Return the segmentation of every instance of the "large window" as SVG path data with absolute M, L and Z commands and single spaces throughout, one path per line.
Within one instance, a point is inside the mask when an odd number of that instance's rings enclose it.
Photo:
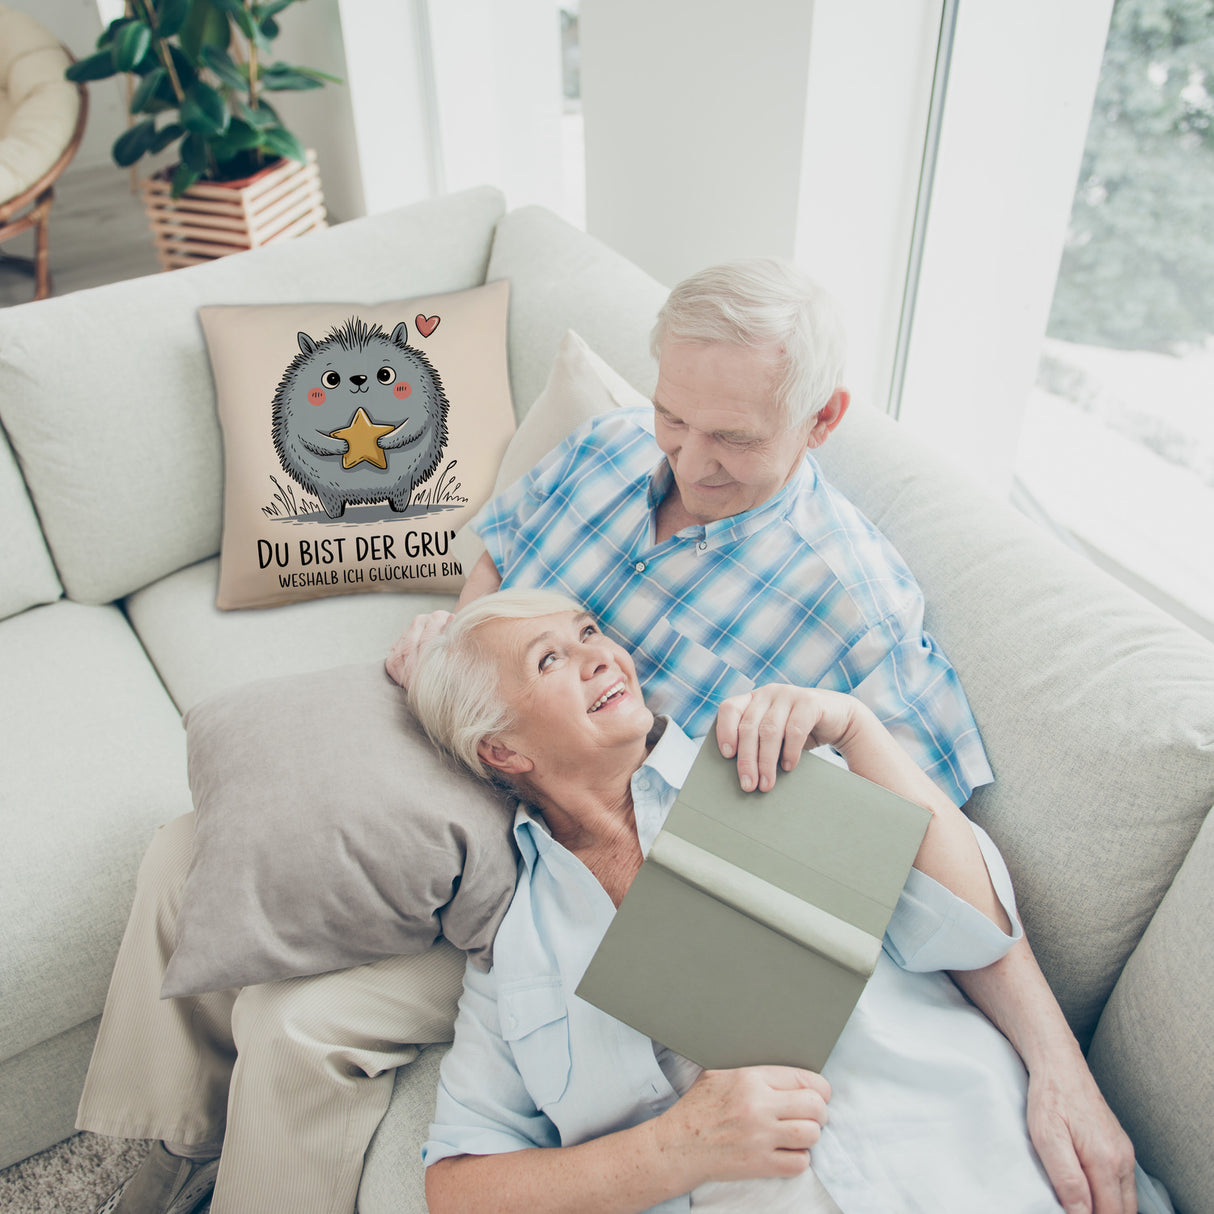
M 1214 634 L 1214 97 L 1214 4 L 1207 0 L 1116 0 L 1036 384 L 1025 413 L 1016 466 L 1020 501 L 1052 520 L 1097 560 L 1201 630 Z

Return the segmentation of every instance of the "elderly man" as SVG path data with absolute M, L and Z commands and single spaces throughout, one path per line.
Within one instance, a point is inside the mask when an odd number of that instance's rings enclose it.
M 958 806 L 992 776 L 955 671 L 922 626 L 923 595 L 902 560 L 870 522 L 825 482 L 810 452 L 823 444 L 847 412 L 841 327 L 822 289 L 788 266 L 763 259 L 710 268 L 676 285 L 659 315 L 651 344 L 660 366 L 652 411 L 620 410 L 589 422 L 480 513 L 473 524 L 488 548 L 460 596 L 461 606 L 498 587 L 551 587 L 588 606 L 611 637 L 632 649 L 648 702 L 691 734 L 705 733 L 720 702 L 763 683 L 779 682 L 851 692 L 868 707 Z M 958 983 L 1017 1047 L 1030 1072 L 1028 1120 L 1034 1143 L 1066 1210 L 1132 1210 L 1133 1148 L 1102 1098 L 1025 938 L 996 964 L 957 977 Z M 415 621 L 388 659 L 390 673 L 407 684 L 414 646 L 444 622 L 445 612 Z

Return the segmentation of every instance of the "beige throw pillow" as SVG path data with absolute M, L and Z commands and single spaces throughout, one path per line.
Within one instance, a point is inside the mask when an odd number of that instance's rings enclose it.
M 333 594 L 382 591 L 459 592 L 466 573 L 452 546 L 464 524 L 487 498 L 514 426 L 506 354 L 507 282 L 498 282 L 470 290 L 378 305 L 324 304 L 200 307 L 214 377 L 225 452 L 224 524 L 217 603 L 220 608 L 263 607 Z
M 593 417 L 617 408 L 651 403 L 596 354 L 576 332 L 569 330 L 564 334 L 544 389 L 520 423 L 503 456 L 493 489 L 493 496 L 511 485 L 529 470 L 573 431 Z M 465 528 L 456 539 L 455 553 L 465 570 L 470 570 L 486 549 L 473 531 Z

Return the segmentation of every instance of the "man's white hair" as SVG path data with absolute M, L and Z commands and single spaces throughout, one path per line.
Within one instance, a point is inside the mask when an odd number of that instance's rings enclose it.
M 478 776 L 493 781 L 497 774 L 482 761 L 478 753 L 479 744 L 511 727 L 515 715 L 500 693 L 498 669 L 477 639 L 478 630 L 495 620 L 535 618 L 565 612 L 583 612 L 581 605 L 556 591 L 539 589 L 516 589 L 494 592 L 472 602 L 456 613 L 443 631 L 420 648 L 408 691 L 410 707 L 431 740 Z
M 815 416 L 842 384 L 846 350 L 844 330 L 832 298 L 814 280 L 790 264 L 773 259 L 751 259 L 726 263 L 704 269 L 676 285 L 661 309 L 651 335 L 651 352 L 658 359 L 665 341 L 739 345 L 759 349 L 776 347 L 778 380 L 776 400 L 789 426 L 797 427 Z

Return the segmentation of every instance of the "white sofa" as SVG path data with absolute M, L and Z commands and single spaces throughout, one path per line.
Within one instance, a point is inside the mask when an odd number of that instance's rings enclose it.
M 179 713 L 210 693 L 253 678 L 380 658 L 410 616 L 448 601 L 422 595 L 350 595 L 261 611 L 221 612 L 214 608 L 223 460 L 211 376 L 195 309 L 201 304 L 330 300 L 370 302 L 459 289 L 502 277 L 512 282 L 509 340 L 513 397 L 520 417 L 539 393 L 563 332 L 571 327 L 643 392 L 655 379 L 646 336 L 665 289 L 615 253 L 535 207 L 505 214 L 500 194 L 481 188 L 219 262 L 0 312 L 0 810 L 6 874 L 0 894 L 0 1167 L 68 1136 L 139 860 L 155 825 L 190 809 Z M 1214 900 L 1214 648 L 1070 554 L 906 436 L 894 423 L 859 405 L 820 453 L 826 473 L 892 538 L 924 585 L 929 625 L 962 675 L 998 779 L 969 806 L 1008 856 L 1029 936 L 1106 1094 L 1134 1139 L 1143 1164 L 1164 1181 L 1184 1214 L 1214 1210 Z M 442 1046 L 399 1073 L 395 1097 L 368 1156 L 359 1206 L 365 1212 L 424 1210 L 418 1156 Z

